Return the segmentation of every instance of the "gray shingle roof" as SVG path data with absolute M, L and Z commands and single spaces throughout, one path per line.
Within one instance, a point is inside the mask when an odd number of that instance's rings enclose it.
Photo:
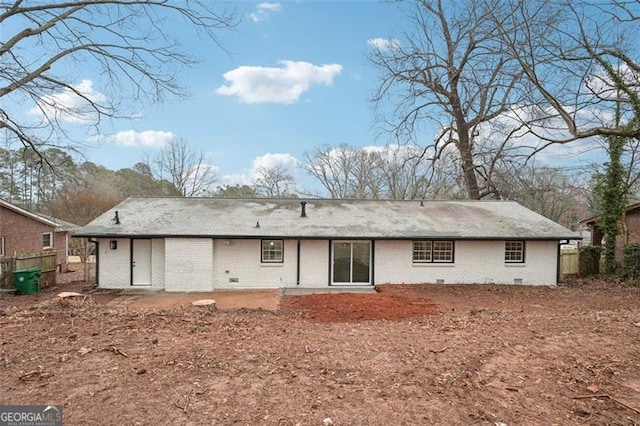
M 64 231 L 72 231 L 80 226 L 48 215 L 47 215 L 40 213 L 38 213 L 38 215 L 47 219 L 57 224 L 59 228 L 63 230 Z
M 305 218 L 301 217 L 301 199 L 233 199 L 211 198 L 164 198 L 129 198 L 78 230 L 75 236 L 100 237 L 126 237 L 139 236 L 154 237 L 171 236 L 259 238 L 279 237 L 286 238 L 339 238 L 396 239 L 425 238 L 476 239 L 581 239 L 578 234 L 514 202 L 494 201 L 386 201 L 360 200 L 307 199 Z M 114 219 L 117 210 L 120 223 L 116 224 Z

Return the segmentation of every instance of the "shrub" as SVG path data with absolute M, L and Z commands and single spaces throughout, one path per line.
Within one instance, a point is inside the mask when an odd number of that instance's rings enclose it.
M 579 275 L 585 277 L 599 275 L 599 270 L 601 254 L 601 247 L 597 246 L 586 246 L 581 248 L 579 256 Z
M 633 243 L 626 246 L 624 250 L 624 273 L 623 277 L 626 279 L 633 279 L 640 278 L 640 244 L 636 243 Z

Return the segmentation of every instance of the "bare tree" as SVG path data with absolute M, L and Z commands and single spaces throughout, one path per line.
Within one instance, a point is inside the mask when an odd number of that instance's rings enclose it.
M 337 148 L 323 147 L 305 155 L 305 170 L 328 191 L 330 198 L 384 199 L 403 199 L 450 198 L 459 197 L 461 188 L 459 187 L 460 175 L 456 174 L 459 169 L 455 164 L 455 159 L 450 152 L 443 152 L 439 162 L 428 161 L 423 154 L 424 149 L 408 145 L 403 146 L 391 144 L 383 147 L 356 148 L 342 145 Z
M 321 184 L 328 191 L 330 198 L 348 198 L 352 196 L 351 191 L 350 184 L 352 180 L 350 176 L 354 160 L 352 154 L 352 149 L 346 145 L 341 145 L 336 148 L 327 147 L 318 148 L 311 153 L 305 153 L 305 170 Z
M 383 184 L 378 166 L 379 160 L 375 152 L 370 150 L 354 148 L 344 144 L 336 148 L 326 147 L 318 148 L 314 152 L 305 154 L 305 169 L 313 177 L 327 190 L 331 198 L 355 198 L 359 199 L 376 198 L 383 198 Z
M 238 184 L 232 185 L 225 184 L 217 187 L 215 191 L 212 194 L 213 197 L 228 198 L 257 198 L 260 196 L 256 192 L 255 188 L 251 186 Z
M 459 160 L 451 150 L 442 152 L 438 161 L 428 160 L 424 154 L 424 149 L 413 145 L 405 145 L 389 144 L 376 152 L 377 159 L 376 166 L 380 171 L 376 174 L 380 179 L 384 189 L 384 198 L 391 199 L 443 199 L 460 198 L 460 192 L 464 193 L 464 185 L 460 185 L 464 178 L 460 174 Z
M 296 185 L 294 176 L 286 166 L 281 164 L 270 167 L 259 167 L 257 171 L 257 175 L 254 181 L 253 187 L 257 195 L 268 198 L 273 197 L 296 197 L 295 190 Z
M 497 169 L 494 183 L 501 198 L 513 200 L 554 221 L 569 227 L 574 226 L 581 218 L 588 217 L 588 204 L 583 187 L 585 183 L 582 177 L 589 171 L 578 167 L 572 168 L 558 168 L 542 166 L 535 161 L 530 161 L 525 165 L 519 164 L 515 167 Z
M 514 0 L 508 3 L 509 11 L 493 17 L 500 41 L 508 55 L 517 62 L 526 77 L 530 89 L 528 93 L 536 96 L 538 118 L 515 116 L 525 129 L 542 141 L 532 154 L 552 144 L 567 143 L 594 136 L 640 138 L 640 50 L 637 41 L 640 18 L 640 0 L 621 1 L 615 0 L 599 2 L 564 0 L 559 2 Z
M 0 2 L 0 25 L 2 29 L 0 49 L 0 127 L 7 137 L 14 136 L 24 145 L 40 153 L 42 146 L 60 146 L 68 149 L 75 147 L 65 129 L 65 122 L 71 122 L 98 125 L 106 118 L 115 118 L 131 115 L 126 110 L 126 103 L 148 99 L 154 102 L 162 100 L 166 93 L 181 96 L 186 94 L 176 78 L 181 67 L 193 64 L 194 60 L 180 48 L 178 40 L 170 34 L 169 28 L 187 24 L 220 46 L 219 31 L 234 27 L 236 20 L 234 14 L 222 8 L 222 3 L 205 1 L 174 2 L 163 0 L 83 0 L 39 2 L 27 2 L 16 0 L 12 2 Z M 98 89 L 94 89 L 83 73 L 89 66 L 101 76 Z M 33 103 L 32 114 L 24 114 L 24 104 Z M 33 115 L 38 116 L 39 120 L 32 120 Z
M 213 191 L 213 186 L 217 179 L 214 167 L 206 163 L 206 158 L 203 151 L 196 151 L 191 148 L 185 138 L 171 139 L 164 149 L 158 152 L 156 156 L 152 158 L 150 167 L 156 179 L 161 181 L 168 180 L 182 196 L 187 197 L 200 196 L 205 195 Z
M 434 142 L 425 144 L 427 155 L 435 159 L 449 146 L 456 147 L 469 198 L 500 197 L 493 182 L 497 170 L 509 166 L 509 162 L 520 164 L 552 144 L 563 144 L 597 136 L 625 137 L 630 141 L 640 137 L 640 49 L 637 40 L 640 18 L 640 0 L 595 2 L 566 0 L 556 1 L 495 0 L 465 1 L 443 4 L 442 0 L 416 0 L 412 31 L 408 31 L 403 38 L 375 51 L 373 61 L 382 71 L 382 83 L 374 100 L 383 112 L 393 106 L 392 128 L 400 138 L 419 138 L 424 122 L 432 122 L 441 129 Z M 624 120 L 619 124 L 614 121 L 614 112 L 620 110 Z
M 497 37 L 494 18 L 506 9 L 502 0 L 447 2 L 445 6 L 441 0 L 417 0 L 411 17 L 413 26 L 401 39 L 384 48 L 374 50 L 372 61 L 380 69 L 382 80 L 374 101 L 382 112 L 388 109 L 388 104 L 393 105 L 393 117 L 386 122 L 401 140 L 408 138 L 419 139 L 420 130 L 425 121 L 433 122 L 440 130 L 434 142 L 427 144 L 425 154 L 436 160 L 452 145 L 457 151 L 468 198 L 478 199 L 488 194 L 490 187 L 480 181 L 477 169 L 482 142 L 490 146 L 492 158 L 505 154 L 505 140 L 480 140 L 482 125 L 509 111 L 520 102 L 522 93 L 519 84 L 524 73 L 517 63 L 504 52 Z M 483 176 L 489 180 L 492 176 L 490 172 Z
M 46 213 L 58 218 L 72 223 L 81 226 L 85 225 L 126 198 L 114 192 L 98 192 L 91 188 L 69 188 L 61 192 L 57 198 L 48 204 Z

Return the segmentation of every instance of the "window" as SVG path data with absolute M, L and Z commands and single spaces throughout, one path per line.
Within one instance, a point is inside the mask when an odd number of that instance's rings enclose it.
M 53 248 L 53 234 L 51 233 L 44 233 L 43 236 L 43 249 Z
M 430 241 L 413 241 L 413 262 L 431 262 L 432 242 Z
M 524 263 L 524 241 L 505 241 L 505 263 Z
M 5 256 L 5 237 L 0 237 L 0 256 Z
M 433 262 L 453 262 L 453 241 L 433 241 Z
M 425 240 L 421 241 L 413 241 L 413 263 L 453 263 L 454 259 L 454 245 L 453 241 L 436 241 Z
M 283 263 L 283 240 L 262 240 L 261 259 L 262 263 Z

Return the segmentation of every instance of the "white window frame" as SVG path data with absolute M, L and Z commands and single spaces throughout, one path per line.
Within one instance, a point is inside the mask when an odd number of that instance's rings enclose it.
M 284 263 L 284 240 L 280 239 L 262 239 L 261 242 L 261 263 Z M 279 244 L 279 248 L 277 247 Z
M 54 239 L 53 241 L 54 235 L 53 237 L 53 232 L 47 232 L 42 234 L 43 239 L 42 241 L 42 245 L 43 249 L 49 249 L 53 248 L 54 244 Z M 49 235 L 49 245 L 45 245 L 45 236 Z
M 432 262 L 432 254 L 433 242 L 426 240 L 417 240 L 412 242 L 412 258 L 414 263 L 428 263 Z
M 510 264 L 520 264 L 525 263 L 525 240 L 513 240 L 511 241 L 505 241 L 504 262 Z
M 412 260 L 414 264 L 437 263 L 455 263 L 455 242 L 452 240 L 414 240 L 412 243 Z M 419 248 L 420 244 L 425 246 L 423 248 Z M 417 256 L 418 254 L 422 254 L 422 256 Z

